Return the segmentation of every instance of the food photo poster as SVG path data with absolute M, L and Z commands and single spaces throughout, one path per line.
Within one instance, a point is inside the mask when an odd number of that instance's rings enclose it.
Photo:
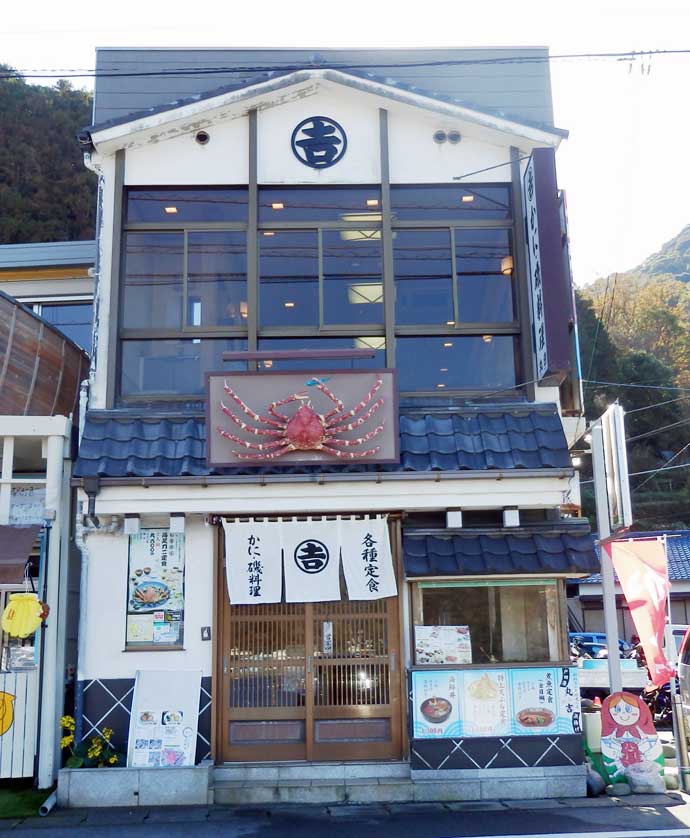
M 126 647 L 157 646 L 182 646 L 184 629 L 184 593 L 185 547 L 184 534 L 161 529 L 149 529 L 130 535 L 127 592 Z
M 427 626 L 415 625 L 415 660 L 417 665 L 430 664 L 472 664 L 472 655 L 470 631 L 469 626 Z
M 414 738 L 433 738 L 455 736 L 489 736 L 580 733 L 580 706 L 577 668 L 573 667 L 447 670 L 416 670 L 412 672 L 411 691 Z

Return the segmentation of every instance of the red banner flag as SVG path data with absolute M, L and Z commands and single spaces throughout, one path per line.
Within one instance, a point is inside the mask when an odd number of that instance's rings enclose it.
M 665 542 L 661 539 L 614 541 L 603 546 L 611 558 L 645 654 L 652 682 L 656 687 L 666 683 L 674 674 L 674 669 L 665 657 L 662 640 L 666 621 L 666 610 L 669 587 Z

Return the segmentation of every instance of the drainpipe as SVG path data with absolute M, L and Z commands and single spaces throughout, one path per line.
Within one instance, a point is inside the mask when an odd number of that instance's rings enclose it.
M 80 572 L 80 586 L 78 636 L 77 667 L 75 690 L 75 740 L 78 744 L 83 739 L 83 688 L 86 654 L 86 641 L 87 619 L 86 605 L 88 601 L 88 585 L 89 553 L 86 541 L 88 536 L 93 533 L 116 533 L 120 528 L 120 520 L 114 516 L 108 525 L 102 526 L 95 514 L 95 500 L 98 484 L 97 480 L 84 488 L 91 489 L 88 495 L 88 506 L 89 514 L 84 517 L 77 502 L 76 507 L 74 543 L 81 555 Z

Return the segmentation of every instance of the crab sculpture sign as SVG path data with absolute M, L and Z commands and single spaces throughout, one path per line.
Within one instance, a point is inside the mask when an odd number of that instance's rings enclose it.
M 394 374 L 391 370 L 363 371 L 319 372 L 313 375 L 301 373 L 212 373 L 208 375 L 207 430 L 207 458 L 211 466 L 293 465 L 297 463 L 389 463 L 398 461 L 398 431 Z

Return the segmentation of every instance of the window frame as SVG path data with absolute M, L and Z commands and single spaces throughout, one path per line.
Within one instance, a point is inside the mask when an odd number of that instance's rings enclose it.
M 515 385 L 504 391 L 508 398 L 525 385 L 521 341 L 529 339 L 524 333 L 529 324 L 521 323 L 518 283 L 524 281 L 513 268 L 512 285 L 514 320 L 502 322 L 458 322 L 459 302 L 456 245 L 456 230 L 477 229 L 503 229 L 508 232 L 510 252 L 516 265 L 515 207 L 513 183 L 509 180 L 498 183 L 471 183 L 472 189 L 501 185 L 508 191 L 509 215 L 502 219 L 459 220 L 452 217 L 428 220 L 395 220 L 390 205 L 389 184 L 323 184 L 322 189 L 358 188 L 378 190 L 381 220 L 374 228 L 381 231 L 381 280 L 383 288 L 383 323 L 324 324 L 324 276 L 323 231 L 362 229 L 362 223 L 335 221 L 259 221 L 258 206 L 262 188 L 274 190 L 282 186 L 274 184 L 231 184 L 186 187 L 192 189 L 219 190 L 237 188 L 248 188 L 248 222 L 184 222 L 172 216 L 170 221 L 128 223 L 123 210 L 118 313 L 115 397 L 118 405 L 161 400 L 159 396 L 123 396 L 121 389 L 122 367 L 122 343 L 127 340 L 186 339 L 247 339 L 248 351 L 256 351 L 261 338 L 334 338 L 385 337 L 387 366 L 396 367 L 396 338 L 408 336 L 424 337 L 497 336 L 505 335 L 514 337 Z M 122 327 L 126 251 L 123 238 L 129 232 L 184 232 L 184 246 L 182 322 L 180 329 L 130 329 Z M 188 234 L 195 231 L 245 231 L 247 245 L 247 293 L 249 310 L 245 327 L 221 326 L 191 326 L 186 323 L 188 307 Z M 264 231 L 316 231 L 318 247 L 319 324 L 311 326 L 261 326 L 259 309 L 261 236 Z M 392 236 L 397 229 L 427 229 L 448 230 L 450 238 L 454 324 L 414 324 L 398 325 L 395 321 L 395 281 Z M 454 388 L 440 392 L 436 389 L 404 391 L 403 396 L 468 397 L 486 395 L 486 390 Z M 452 183 L 406 183 L 397 185 L 418 188 L 457 187 Z M 192 393 L 164 396 L 164 401 L 179 402 L 199 401 Z M 123 186 L 123 209 L 125 211 L 130 190 L 154 189 L 143 185 Z M 171 185 L 155 189 L 177 191 L 185 187 Z M 285 185 L 285 189 L 299 189 L 299 185 Z M 248 369 L 256 369 L 256 362 L 248 362 Z M 252 311 L 252 299 L 257 303 Z
M 408 627 L 409 633 L 410 665 L 417 669 L 502 669 L 509 667 L 570 665 L 568 646 L 567 608 L 565 579 L 560 577 L 528 576 L 523 575 L 509 578 L 495 576 L 485 577 L 434 577 L 410 580 L 411 592 L 410 618 Z M 468 664 L 429 664 L 417 665 L 414 661 L 415 639 L 415 626 L 424 625 L 423 616 L 423 590 L 428 589 L 443 588 L 447 589 L 473 587 L 517 587 L 527 585 L 539 586 L 552 585 L 555 590 L 555 636 L 553 644 L 548 625 L 548 616 L 544 615 L 547 625 L 547 633 L 550 651 L 553 660 L 483 662 Z

